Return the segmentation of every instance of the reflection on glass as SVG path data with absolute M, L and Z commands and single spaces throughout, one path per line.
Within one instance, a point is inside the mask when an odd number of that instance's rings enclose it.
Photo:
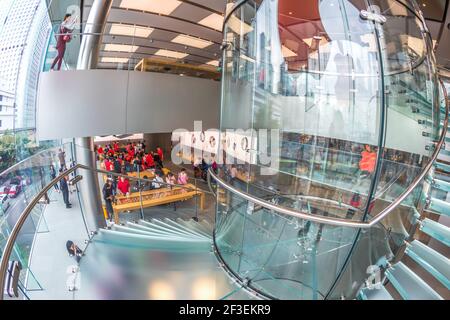
M 325 0 L 245 2 L 229 16 L 224 29 L 223 69 L 220 152 L 227 161 L 220 167 L 219 177 L 237 189 L 276 204 L 310 214 L 357 221 L 368 221 L 381 212 L 403 193 L 421 173 L 433 150 L 433 144 L 439 136 L 443 109 L 442 94 L 438 87 L 431 41 L 414 1 L 374 0 Z M 361 234 L 359 230 L 298 221 L 255 206 L 218 187 L 217 245 L 222 256 L 231 270 L 268 296 L 322 299 L 343 290 L 338 294 L 353 294 L 355 290 L 335 283 L 354 244 L 354 252 L 363 252 L 370 247 L 377 248 L 362 262 L 373 263 L 382 257 L 391 257 L 414 227 L 418 211 L 423 205 L 422 187 L 421 183 L 390 215 L 368 233 Z M 244 151 L 240 153 L 228 142 L 246 136 Z M 320 268 L 325 261 L 336 268 L 325 276 Z M 362 281 L 364 275 L 354 275 L 355 281 Z M 307 244 L 300 241 L 305 237 L 312 240 Z

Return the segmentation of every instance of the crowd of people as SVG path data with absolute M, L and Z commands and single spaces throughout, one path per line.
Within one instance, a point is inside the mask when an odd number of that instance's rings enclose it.
M 119 174 L 127 175 L 134 172 L 138 172 L 142 180 L 131 183 L 130 180 L 123 176 L 109 175 L 102 191 L 109 220 L 112 221 L 113 215 L 113 205 L 116 195 L 121 195 L 128 196 L 132 193 L 137 192 L 158 189 L 175 185 L 187 185 L 189 179 L 186 170 L 183 168 L 176 176 L 164 167 L 164 153 L 161 147 L 158 146 L 155 151 L 146 151 L 145 140 L 138 142 L 129 142 L 125 146 L 121 146 L 116 142 L 104 146 L 100 145 L 96 148 L 98 160 L 101 164 L 102 169 Z M 148 178 L 152 175 L 152 179 Z

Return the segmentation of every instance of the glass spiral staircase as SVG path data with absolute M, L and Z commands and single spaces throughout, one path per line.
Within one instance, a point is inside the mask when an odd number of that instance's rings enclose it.
M 311 1 L 308 10 L 294 10 L 302 1 L 235 1 L 229 0 L 224 24 L 221 135 L 228 129 L 276 129 L 281 132 L 280 163 L 271 177 L 265 177 L 248 153 L 264 153 L 251 135 L 249 148 L 242 147 L 244 156 L 233 150 L 243 142 L 238 140 L 232 150 L 219 149 L 244 162 L 239 169 L 248 174 L 248 180 L 230 175 L 227 165 L 219 167 L 218 173 L 210 172 L 210 189 L 214 197 L 212 209 L 215 221 L 188 219 L 197 208 L 197 203 L 169 215 L 149 218 L 138 213 L 135 219 L 104 229 L 96 229 L 86 223 L 84 209 L 80 201 L 80 221 L 87 229 L 78 238 L 86 239 L 81 260 L 75 269 L 82 272 L 71 299 L 300 299 L 304 300 L 351 299 L 371 300 L 382 299 L 449 299 L 450 271 L 449 255 L 450 231 L 447 218 L 450 213 L 450 152 L 443 147 L 424 179 L 418 179 L 436 153 L 434 149 L 447 118 L 447 101 L 435 101 L 443 96 L 435 75 L 435 67 L 421 16 L 414 1 L 377 0 L 351 1 L 341 0 Z M 1 220 L 2 280 L 7 278 L 6 266 L 10 260 L 20 261 L 23 267 L 19 281 L 20 297 L 32 298 L 32 291 L 40 287 L 38 270 L 34 269 L 38 235 L 46 232 L 44 214 L 49 208 L 45 198 L 52 187 L 62 176 L 53 181 L 48 178 L 50 164 L 58 162 L 56 149 L 31 158 L 5 173 L 5 182 L 14 174 L 30 175 L 32 182 L 26 189 L 28 205 L 17 220 L 9 213 Z M 378 171 L 365 177 L 357 167 L 361 157 L 358 149 L 366 144 L 378 149 L 376 164 Z M 69 173 L 93 171 L 102 179 L 105 172 L 76 165 Z M 356 192 L 362 197 L 360 206 L 350 206 L 349 199 Z M 423 137 L 417 144 L 411 144 L 408 134 Z M 312 8 L 312 17 L 300 16 Z M 300 21 L 298 28 L 282 32 Z M 369 17 L 360 13 L 373 9 Z M 391 117 L 401 120 L 390 124 Z

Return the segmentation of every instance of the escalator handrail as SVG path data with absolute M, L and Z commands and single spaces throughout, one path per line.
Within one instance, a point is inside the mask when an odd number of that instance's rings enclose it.
M 229 191 L 238 195 L 247 200 L 266 208 L 277 212 L 309 221 L 331 225 L 355 228 L 367 229 L 372 227 L 378 223 L 387 216 L 403 201 L 407 198 L 425 177 L 432 167 L 440 152 L 445 140 L 448 124 L 449 104 L 447 92 L 441 78 L 439 80 L 442 87 L 445 99 L 445 106 L 446 110 L 444 122 L 440 138 L 436 144 L 435 142 L 435 149 L 432 154 L 429 161 L 425 166 L 422 171 L 402 194 L 392 202 L 383 210 L 367 222 L 350 221 L 345 219 L 313 215 L 305 213 L 285 207 L 280 206 L 258 198 L 250 194 L 240 190 L 230 185 L 215 174 L 211 168 L 209 170 L 209 175 L 216 180 L 216 182 Z

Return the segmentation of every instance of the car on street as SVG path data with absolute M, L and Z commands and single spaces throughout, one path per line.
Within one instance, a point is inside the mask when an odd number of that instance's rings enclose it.
M 9 196 L 5 194 L 1 194 L 0 197 L 0 215 L 4 215 L 6 211 L 7 211 L 10 206 Z
M 22 190 L 22 186 L 20 185 L 16 185 L 12 184 L 14 185 L 10 185 L 8 194 L 10 198 L 16 198 L 20 193 Z

